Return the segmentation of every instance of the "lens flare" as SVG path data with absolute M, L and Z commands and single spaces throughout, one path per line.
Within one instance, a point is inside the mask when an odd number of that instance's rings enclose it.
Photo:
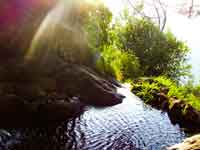
M 25 61 L 36 61 L 40 63 L 40 64 L 56 65 L 59 60 L 58 60 L 57 56 L 60 51 L 63 55 L 67 56 L 68 60 L 73 61 L 75 60 L 84 61 L 88 55 L 87 52 L 87 42 L 84 31 L 83 26 L 81 22 L 82 16 L 87 8 L 87 3 L 79 0 L 63 0 L 58 3 L 48 14 L 44 20 L 41 24 L 33 39 L 29 50 L 25 56 Z

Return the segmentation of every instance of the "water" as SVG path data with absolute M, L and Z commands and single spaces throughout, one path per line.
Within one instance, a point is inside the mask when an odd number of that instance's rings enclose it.
M 83 150 L 161 150 L 168 146 L 181 142 L 185 136 L 184 132 L 177 126 L 172 125 L 166 113 L 154 109 L 146 105 L 126 88 L 118 89 L 120 93 L 126 96 L 122 104 L 111 107 L 97 108 L 92 106 L 88 106 L 81 116 L 65 122 L 57 126 L 52 126 L 42 129 L 20 129 L 0 130 L 0 150 Z M 55 58 L 58 51 L 65 52 L 62 54 L 67 55 L 68 61 L 72 62 L 77 56 L 79 61 L 83 59 L 83 62 L 88 59 L 85 47 L 87 47 L 87 41 L 85 38 L 85 33 L 83 32 L 80 15 L 85 11 L 85 7 L 79 0 L 73 1 L 67 1 L 61 0 L 48 14 L 37 31 L 33 39 L 30 49 L 27 53 L 25 59 L 35 59 L 46 67 L 58 66 L 59 59 Z
M 186 135 L 180 129 L 177 124 L 176 126 L 171 124 L 167 114 L 152 108 L 146 105 L 126 88 L 120 88 L 118 92 L 126 96 L 122 104 L 111 107 L 98 108 L 91 106 L 87 106 L 86 110 L 80 117 L 64 123 L 58 127 L 45 129 L 26 129 L 11 130 L 9 134 L 1 134 L 5 137 L 1 136 L 1 140 L 0 150 L 8 149 L 23 150 L 23 149 L 30 150 L 38 149 L 45 150 L 69 150 L 67 149 L 78 150 L 163 150 L 168 146 L 181 142 Z

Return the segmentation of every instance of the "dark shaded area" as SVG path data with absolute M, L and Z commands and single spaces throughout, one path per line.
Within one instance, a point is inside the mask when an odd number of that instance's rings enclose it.
M 16 0 L 12 0 L 8 1 L 4 0 L 0 2 L 0 61 L 1 65 L 11 63 L 15 64 L 15 62 L 21 60 L 22 57 L 23 59 L 24 54 L 28 49 L 32 40 L 32 38 L 44 18 L 48 12 L 54 5 L 56 0 L 50 0 L 48 4 L 43 4 L 41 1 L 37 0 L 33 1 L 19 0 L 21 1 Z
M 8 130 L 11 134 L 13 136 L 7 136 L 2 134 L 2 139 L 3 139 L 0 144 L 0 149 L 5 150 L 36 150 L 34 149 L 41 150 L 57 150 L 76 149 L 76 146 L 77 142 L 75 138 L 76 134 L 74 130 L 75 124 L 79 119 L 79 116 L 78 118 L 74 118 L 71 120 L 60 123 L 56 125 L 50 125 L 44 128 L 40 127 L 41 128 L 34 128 L 16 129 Z M 12 142 L 8 143 L 9 139 Z
M 54 125 L 64 121 L 67 119 L 80 115 L 83 111 L 84 105 L 80 103 L 76 102 L 72 103 L 66 102 L 53 102 L 48 104 L 36 103 L 26 103 L 16 97 L 5 97 L 5 99 L 1 100 L 0 113 L 1 122 L 0 125 L 1 128 L 12 128 L 33 127 L 44 127 L 50 125 Z
M 2 86 L 0 89 L 1 93 L 0 106 L 0 117 L 3 120 L 0 126 L 3 127 L 18 127 L 34 125 L 46 124 L 50 124 L 56 122 L 63 121 L 73 116 L 82 111 L 84 105 L 79 102 L 74 103 L 70 103 L 70 99 L 74 97 L 82 102 L 92 105 L 103 106 L 109 106 L 121 103 L 124 97 L 116 93 L 116 87 L 110 82 L 102 78 L 96 73 L 89 68 L 84 66 L 76 65 L 72 65 L 66 64 L 59 70 L 52 74 L 48 72 L 39 72 L 36 77 L 29 74 L 26 74 L 28 69 L 25 70 L 27 71 L 19 70 L 14 77 L 12 73 L 11 77 L 2 75 Z

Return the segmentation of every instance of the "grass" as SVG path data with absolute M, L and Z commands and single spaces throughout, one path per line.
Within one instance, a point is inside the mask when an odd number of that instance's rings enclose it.
M 154 92 L 160 92 L 162 88 L 165 88 L 169 90 L 167 94 L 168 97 L 175 97 L 186 102 L 187 103 L 191 105 L 195 108 L 200 111 L 200 92 L 196 86 L 187 85 L 178 85 L 176 84 L 171 80 L 163 76 L 158 76 L 160 77 L 146 78 L 141 78 L 133 83 L 132 86 L 132 91 L 138 96 L 148 103 L 150 101 L 154 100 L 154 95 L 153 97 Z

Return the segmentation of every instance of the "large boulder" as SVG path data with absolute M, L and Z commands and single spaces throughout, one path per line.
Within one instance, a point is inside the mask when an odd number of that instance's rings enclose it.
M 184 114 L 185 122 L 186 122 L 190 125 L 188 126 L 192 126 L 199 130 L 200 130 L 200 112 L 195 109 L 194 110 L 194 106 L 193 108 L 190 104 L 187 104 L 186 108 L 185 106 Z
M 147 103 L 154 107 L 160 109 L 165 110 L 163 111 L 168 111 L 169 105 L 170 105 L 169 100 L 169 98 L 165 93 L 161 92 L 155 91 L 153 93 L 153 98 L 154 96 L 153 100 L 152 100 Z
M 200 134 L 196 135 L 186 139 L 181 143 L 168 148 L 168 150 L 200 150 Z
M 185 103 L 184 101 L 172 98 L 171 97 L 170 107 L 168 111 L 169 116 L 173 124 L 174 123 L 178 123 L 183 127 L 187 128 L 188 130 L 195 131 L 199 131 L 200 129 L 200 112 L 198 111 L 193 107 L 189 104 Z
M 1 120 L 0 127 L 18 127 L 37 126 L 51 124 L 63 121 L 71 117 L 73 117 L 82 112 L 82 103 L 70 103 L 69 101 L 70 97 L 76 97 L 82 102 L 93 105 L 100 106 L 109 106 L 121 103 L 123 98 L 124 97 L 116 92 L 117 87 L 112 84 L 112 83 L 101 77 L 91 69 L 87 67 L 79 65 L 71 64 L 63 64 L 63 67 L 59 66 L 50 72 L 46 72 L 42 76 L 38 76 L 39 80 L 26 80 L 26 82 L 15 82 L 15 80 L 7 82 L 4 82 L 4 86 L 0 88 L 1 93 L 0 96 L 0 116 Z M 20 75 L 19 78 L 20 81 Z
M 172 98 L 171 97 L 171 102 L 168 114 L 169 114 L 170 120 L 171 118 L 172 123 L 178 123 L 176 122 L 181 123 L 182 123 L 184 118 L 183 117 L 183 111 L 185 107 L 185 103 L 181 100 L 176 99 Z
M 116 88 L 112 83 L 101 77 L 91 69 L 87 67 L 78 65 L 66 65 L 62 71 L 60 70 L 55 76 L 57 83 L 57 87 L 60 91 L 58 92 L 62 92 L 67 93 L 72 96 L 75 96 L 80 97 L 80 100 L 89 104 L 101 106 L 109 106 L 118 104 L 122 102 L 123 96 L 119 94 L 116 92 Z
M 80 103 L 59 102 L 48 103 L 44 104 L 40 102 L 41 103 L 30 103 L 22 101 L 19 97 L 12 95 L 14 96 L 9 95 L 11 96 L 7 96 L 1 97 L 0 104 L 0 120 L 1 118 L 0 128 L 7 128 L 28 127 L 37 127 L 51 125 L 64 121 L 70 118 L 75 117 L 82 112 L 83 112 L 83 105 Z

